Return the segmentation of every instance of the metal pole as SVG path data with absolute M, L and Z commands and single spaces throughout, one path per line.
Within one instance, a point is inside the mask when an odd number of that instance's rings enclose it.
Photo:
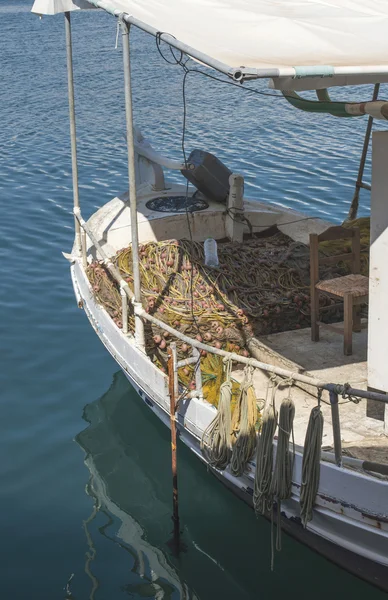
M 168 372 L 169 384 L 170 406 L 171 449 L 172 467 L 173 493 L 173 515 L 172 517 L 174 526 L 173 533 L 173 540 L 175 551 L 179 553 L 180 541 L 179 505 L 178 502 L 178 487 L 177 464 L 177 442 L 176 419 L 176 389 L 175 381 L 176 359 L 176 346 L 173 342 L 168 349 Z
M 369 116 L 366 130 L 360 164 L 357 178 L 355 191 L 349 211 L 347 220 L 352 220 L 356 218 L 358 210 L 359 202 L 359 194 L 361 188 L 370 189 L 370 186 L 368 186 L 362 182 L 364 171 L 367 153 L 372 129 L 373 121 L 373 117 Z M 379 83 L 375 83 L 372 101 L 377 101 L 380 85 Z
M 335 459 L 337 466 L 342 466 L 342 448 L 341 435 L 340 422 L 338 400 L 338 395 L 333 391 L 329 392 L 330 399 L 332 422 L 333 435 L 334 445 L 334 449 Z
M 134 301 L 135 305 L 141 306 L 141 285 L 139 263 L 139 253 L 138 232 L 135 164 L 134 136 L 133 117 L 131 81 L 130 49 L 129 38 L 129 26 L 120 15 L 120 22 L 122 34 L 123 50 L 124 83 L 125 91 L 126 127 L 127 138 L 128 158 L 129 195 L 131 222 L 132 254 L 134 286 Z M 135 313 L 135 338 L 138 345 L 144 350 L 145 345 L 144 332 L 144 325 L 142 319 Z
M 68 94 L 69 108 L 70 131 L 71 147 L 72 174 L 73 188 L 73 201 L 74 209 L 79 208 L 78 166 L 77 163 L 76 126 L 75 113 L 74 90 L 73 72 L 72 51 L 71 24 L 70 12 L 64 12 L 65 20 L 66 53 L 67 63 Z M 82 244 L 80 230 L 80 225 L 77 219 L 75 217 L 75 241 L 78 252 L 81 254 L 82 250 Z

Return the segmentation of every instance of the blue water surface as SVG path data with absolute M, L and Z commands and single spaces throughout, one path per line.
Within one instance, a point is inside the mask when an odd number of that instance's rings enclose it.
M 54 599 L 189 598 L 204 600 L 295 597 L 371 599 L 384 598 L 382 593 L 353 577 L 284 535 L 282 552 L 276 556 L 275 573 L 270 572 L 270 526 L 219 484 L 184 447 L 179 447 L 180 506 L 187 551 L 179 560 L 172 557 L 166 544 L 171 532 L 171 490 L 169 433 L 144 406 L 103 347 L 74 300 L 67 263 L 60 251 L 69 252 L 73 240 L 72 193 L 63 15 L 39 20 L 24 2 L 1 0 L 0 7 L 0 245 L 1 267 L 0 308 L 1 384 L 0 459 L 0 592 L 1 600 Z M 245 175 L 248 196 L 340 221 L 346 216 L 353 193 L 366 119 L 343 119 L 298 113 L 281 99 L 251 94 L 192 73 L 186 87 L 187 113 L 186 150 L 197 146 L 215 153 L 233 169 Z M 100 11 L 77 12 L 72 15 L 81 203 L 85 217 L 127 187 L 122 60 L 121 49 L 115 50 L 116 24 L 113 18 Z M 165 63 L 158 53 L 153 38 L 135 30 L 133 37 L 133 87 L 136 121 L 155 146 L 173 158 L 182 158 L 182 69 Z M 371 96 L 370 85 L 361 90 L 333 91 L 333 96 L 365 100 Z M 369 214 L 369 195 L 362 191 L 360 214 Z M 264 82 L 249 85 L 268 92 Z

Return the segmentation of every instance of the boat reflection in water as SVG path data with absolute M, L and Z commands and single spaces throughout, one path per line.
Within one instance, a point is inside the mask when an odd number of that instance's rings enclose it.
M 75 438 L 86 454 L 84 461 L 90 473 L 85 492 L 93 499 L 93 508 L 89 517 L 83 522 L 87 544 L 85 571 L 90 581 L 90 599 L 126 597 L 165 600 L 214 600 L 218 598 L 248 600 L 257 592 L 258 582 L 254 569 L 258 562 L 263 563 L 263 573 L 273 581 L 269 569 L 269 526 L 264 519 L 255 520 L 249 507 L 241 504 L 238 498 L 228 493 L 196 459 L 184 444 L 179 444 L 178 465 L 182 538 L 185 548 L 178 558 L 173 556 L 168 545 L 172 535 L 172 485 L 170 431 L 150 411 L 120 371 L 115 374 L 110 388 L 100 399 L 85 406 L 83 418 L 89 425 Z M 237 544 L 239 551 L 238 561 L 232 551 L 233 544 Z
M 172 487 L 170 433 L 167 427 L 151 413 L 120 371 L 114 375 L 111 387 L 100 399 L 87 405 L 83 416 L 88 425 L 75 439 L 85 452 L 85 462 L 90 474 L 85 492 L 94 500 L 91 515 L 84 522 L 87 545 L 85 571 L 90 580 L 89 598 L 150 598 L 176 600 L 251 600 L 264 591 L 267 596 L 282 597 L 293 587 L 305 595 L 315 586 L 315 600 L 327 599 L 334 585 L 339 594 L 351 594 L 354 600 L 359 600 L 369 594 L 369 598 L 379 598 L 381 594 L 283 534 L 282 539 L 282 552 L 276 554 L 275 573 L 270 570 L 271 541 L 270 524 L 263 518 L 255 519 L 251 509 L 225 490 L 184 445 L 179 443 L 178 471 L 181 524 L 186 551 L 181 553 L 178 559 L 172 556 L 167 544 L 172 535 Z M 319 572 L 319 590 L 315 585 Z
M 122 373 L 117 372 L 114 377 L 111 387 L 99 400 L 85 406 L 83 417 L 90 425 L 76 436 L 76 441 L 86 453 L 85 464 L 91 474 L 85 490 L 94 502 L 92 513 L 83 523 L 89 549 L 86 554 L 85 572 L 91 580 L 90 598 L 94 598 L 101 582 L 93 572 L 93 562 L 99 571 L 94 529 L 114 544 L 120 546 L 131 564 L 131 582 L 120 589 L 131 597 L 142 598 L 197 600 L 197 596 L 190 590 L 169 561 L 167 553 L 146 540 L 145 528 L 139 523 L 152 521 L 152 535 L 163 545 L 163 535 L 169 535 L 168 529 L 164 530 L 162 523 L 170 527 L 168 498 L 158 493 L 158 481 L 153 478 L 158 457 L 152 456 L 153 469 L 147 474 L 147 462 L 143 454 L 147 445 L 146 453 L 152 451 L 145 437 L 134 425 L 133 404 L 128 397 L 131 389 Z M 93 527 L 97 515 L 106 517 L 103 526 Z M 168 463 L 162 466 L 168 478 Z M 135 519 L 132 514 L 136 515 L 139 520 Z

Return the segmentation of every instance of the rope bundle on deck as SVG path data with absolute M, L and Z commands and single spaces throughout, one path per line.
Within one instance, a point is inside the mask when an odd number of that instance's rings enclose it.
M 203 244 L 186 240 L 169 240 L 161 242 L 150 242 L 140 246 L 140 270 L 143 307 L 150 313 L 189 336 L 200 336 L 206 343 L 248 356 L 247 342 L 252 336 L 301 327 L 309 322 L 309 280 L 308 247 L 276 231 L 272 236 L 247 240 L 242 244 L 223 242 L 218 244 L 219 268 L 215 269 L 205 265 Z M 97 262 L 88 266 L 88 275 L 97 299 L 108 311 L 117 324 L 121 325 L 121 299 L 118 287 L 102 264 Z M 161 366 L 169 339 L 163 336 L 163 331 L 151 326 L 147 340 L 147 350 Z M 119 251 L 114 260 L 123 277 L 131 288 L 133 283 L 132 264 L 132 250 L 130 246 Z M 187 354 L 187 349 L 178 343 L 178 353 L 180 358 Z M 129 318 L 129 329 L 133 330 L 134 322 L 132 312 Z
M 219 269 L 205 266 L 203 244 L 186 240 L 171 240 L 142 244 L 139 249 L 142 302 L 146 311 L 183 333 L 207 344 L 248 357 L 250 341 L 253 337 L 308 326 L 310 322 L 309 275 L 309 247 L 293 240 L 275 229 L 272 234 L 260 237 L 255 236 L 241 244 L 230 242 L 218 243 Z M 97 300 L 104 306 L 118 327 L 122 327 L 121 300 L 119 287 L 101 262 L 93 262 L 86 270 Z M 161 370 L 167 370 L 167 351 L 172 336 L 156 325 L 145 323 L 146 353 Z M 113 260 L 130 288 L 133 284 L 132 263 L 132 247 L 119 250 Z M 322 318 L 333 321 L 341 319 L 341 309 L 322 293 L 321 300 L 329 309 Z M 180 381 L 193 390 L 194 380 L 186 380 L 193 371 L 186 367 L 179 372 Z M 186 358 L 190 355 L 190 345 L 177 341 L 178 360 Z M 128 304 L 128 330 L 134 332 L 133 306 Z M 206 398 L 213 404 L 217 403 L 219 388 L 213 397 Z M 336 267 L 330 266 L 330 275 L 335 276 Z M 201 371 L 206 352 L 201 352 Z M 331 251 L 325 246 L 324 253 Z

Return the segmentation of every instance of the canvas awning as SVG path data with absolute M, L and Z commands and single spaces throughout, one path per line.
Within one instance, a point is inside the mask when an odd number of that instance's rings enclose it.
M 322 87 L 333 84 L 335 78 L 340 77 L 347 83 L 360 83 L 363 76 L 367 82 L 388 81 L 388 1 L 382 0 L 158 0 L 91 0 L 93 4 L 112 13 L 125 12 L 159 31 L 166 32 L 182 42 L 233 69 L 243 66 L 251 73 L 261 77 L 313 78 L 318 83 L 321 76 L 326 80 Z M 50 14 L 87 7 L 87 0 L 36 0 L 32 10 L 40 14 Z

